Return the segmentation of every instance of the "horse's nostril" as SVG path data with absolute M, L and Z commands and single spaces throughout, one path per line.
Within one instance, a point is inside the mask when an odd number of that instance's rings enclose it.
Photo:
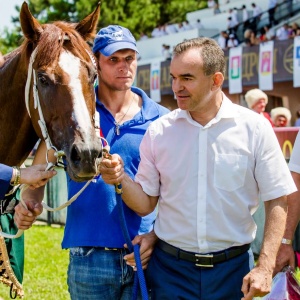
M 73 162 L 78 164 L 81 160 L 81 157 L 80 157 L 76 146 L 74 146 L 72 147 L 71 156 L 70 154 L 71 159 Z

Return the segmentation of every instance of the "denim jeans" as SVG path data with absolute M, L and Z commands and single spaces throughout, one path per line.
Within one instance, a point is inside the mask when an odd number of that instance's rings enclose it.
M 69 292 L 72 300 L 131 300 L 133 287 L 134 273 L 133 268 L 127 265 L 123 258 L 126 253 L 126 250 L 104 250 L 103 248 L 91 247 L 76 247 L 70 249 L 70 259 L 68 271 L 68 282 Z

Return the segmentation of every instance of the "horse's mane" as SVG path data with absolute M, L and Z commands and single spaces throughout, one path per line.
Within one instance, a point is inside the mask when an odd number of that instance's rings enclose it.
M 82 60 L 87 61 L 89 60 L 89 56 L 87 52 L 89 48 L 87 43 L 75 29 L 75 23 L 69 23 L 61 21 L 57 21 L 52 24 L 46 24 L 42 25 L 43 29 L 41 33 L 37 44 L 38 50 L 35 59 L 38 68 L 46 68 L 54 64 L 56 64 L 60 53 L 63 48 L 71 52 Z M 31 41 L 25 39 L 22 45 L 22 48 L 28 51 L 32 50 L 33 45 Z

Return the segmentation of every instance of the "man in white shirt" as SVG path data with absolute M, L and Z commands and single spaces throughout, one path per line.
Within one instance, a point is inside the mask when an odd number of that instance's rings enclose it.
M 279 40 L 285 40 L 289 39 L 289 27 L 288 23 L 283 24 L 278 30 L 277 28 L 276 35 L 276 39 Z
M 112 160 L 104 159 L 101 164 L 100 169 L 104 181 L 110 184 L 122 183 L 123 189 L 122 197 L 126 205 L 142 216 L 151 212 L 158 206 L 158 212 L 154 227 L 158 240 L 147 269 L 150 281 L 151 299 L 212 299 L 249 300 L 256 296 L 263 296 L 270 291 L 276 256 L 284 232 L 286 216 L 286 195 L 296 192 L 296 188 L 271 125 L 264 117 L 246 108 L 232 103 L 221 90 L 224 80 L 226 63 L 223 51 L 212 38 L 195 38 L 181 43 L 174 47 L 170 69 L 172 86 L 179 108 L 153 122 L 147 130 L 140 147 L 141 162 L 134 182 L 124 171 L 123 161 L 118 154 L 112 155 Z M 265 234 L 260 256 L 255 267 L 249 244 L 254 240 L 256 226 L 252 216 L 259 204 L 259 196 L 264 203 L 266 214 Z
M 257 7 L 256 3 L 252 3 L 251 5 L 253 10 L 252 17 L 252 22 L 251 20 L 252 25 L 252 29 L 256 32 L 258 22 L 259 22 L 262 12 L 262 10 L 258 5 Z
M 269 0 L 268 5 L 269 21 L 269 23 L 271 26 L 276 25 L 275 17 L 274 17 L 276 9 L 277 4 L 277 0 Z

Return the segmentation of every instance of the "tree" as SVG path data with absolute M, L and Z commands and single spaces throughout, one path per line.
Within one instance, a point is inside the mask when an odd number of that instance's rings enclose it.
M 169 22 L 174 23 L 184 21 L 186 17 L 186 13 L 200 9 L 207 6 L 207 0 L 203 1 L 187 0 L 184 1 L 178 0 L 101 0 L 101 12 L 99 22 L 99 28 L 107 26 L 110 24 L 118 24 L 130 29 L 137 39 L 141 32 L 150 34 L 155 27 Z M 99 0 L 28 0 L 30 10 L 35 17 L 42 23 L 48 23 L 57 20 L 62 20 L 66 21 L 77 22 L 82 19 L 94 10 Z M 19 13 L 20 7 L 16 6 L 16 17 L 12 18 L 16 27 L 10 32 L 7 30 L 0 34 L 0 51 L 6 53 L 19 45 L 20 41 L 21 31 L 19 23 Z

